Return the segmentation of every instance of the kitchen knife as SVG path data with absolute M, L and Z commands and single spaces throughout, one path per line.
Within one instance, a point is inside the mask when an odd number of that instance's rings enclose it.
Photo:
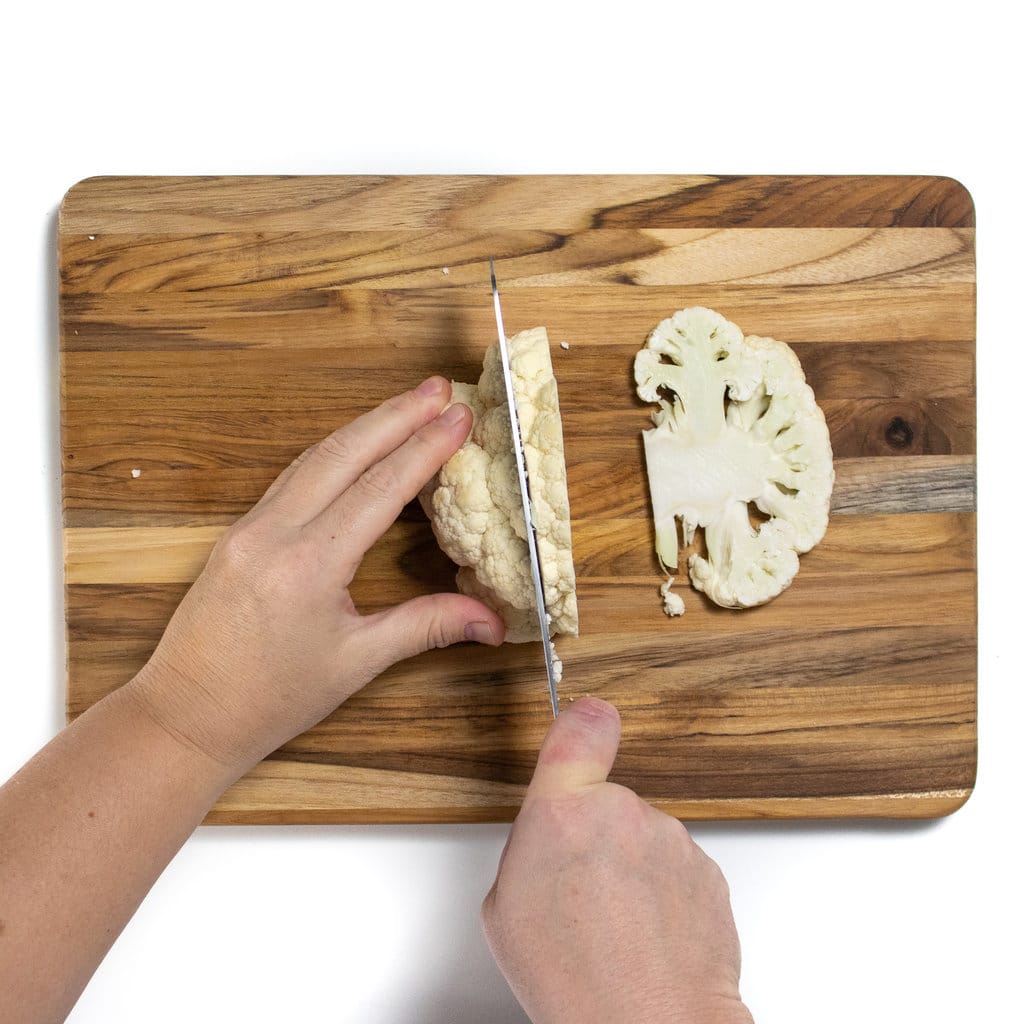
M 536 603 L 553 715 L 557 717 L 559 712 L 557 691 L 558 675 L 555 670 L 554 657 L 549 628 L 550 618 L 546 609 L 543 581 L 531 505 L 527 469 L 512 378 L 507 340 L 505 334 L 493 258 L 490 262 L 490 277 L 497 327 L 499 348 L 511 423 L 511 431 L 524 516 L 526 537 L 536 598 Z

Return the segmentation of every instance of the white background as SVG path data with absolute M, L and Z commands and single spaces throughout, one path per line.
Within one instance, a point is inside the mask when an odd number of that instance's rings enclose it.
M 603 11 L 595 4 L 417 4 L 195 3 L 28 3 L 5 13 L 2 59 L 2 348 L 3 559 L 0 592 L 0 778 L 12 772 L 59 727 L 63 674 L 56 391 L 55 208 L 71 183 L 97 173 L 453 172 L 940 173 L 960 178 L 974 194 L 978 213 L 981 628 L 980 766 L 977 792 L 962 811 L 937 823 L 750 823 L 694 826 L 693 832 L 729 877 L 745 957 L 743 991 L 759 1023 L 996 1020 L 1020 1012 L 1015 984 L 1022 908 L 1017 831 L 1021 697 L 1019 524 L 1022 364 L 1019 135 L 1022 89 L 1015 32 L 985 4 L 858 3 L 833 16 L 824 4 L 721 4 L 721 14 L 681 3 L 633 2 Z M 167 871 L 100 969 L 72 1017 L 76 1023 L 321 1020 L 366 1024 L 523 1021 L 479 934 L 478 904 L 491 882 L 505 827 L 202 828 Z

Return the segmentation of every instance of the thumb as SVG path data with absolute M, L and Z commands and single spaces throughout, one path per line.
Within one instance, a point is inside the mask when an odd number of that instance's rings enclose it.
M 524 800 L 565 796 L 606 781 L 617 753 L 621 732 L 621 723 L 618 711 L 613 705 L 595 698 L 588 697 L 572 703 L 560 713 L 551 726 L 542 745 L 534 774 Z
M 458 642 L 470 640 L 496 646 L 504 641 L 505 627 L 499 615 L 476 599 L 459 594 L 448 593 L 417 597 L 387 610 L 365 617 L 366 638 L 379 673 L 400 661 L 434 648 L 445 647 Z

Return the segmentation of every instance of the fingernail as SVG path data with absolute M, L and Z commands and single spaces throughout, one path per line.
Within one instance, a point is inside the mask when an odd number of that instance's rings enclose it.
M 416 394 L 421 397 L 430 397 L 440 393 L 444 385 L 444 378 L 437 376 L 433 376 L 422 382 L 416 389 Z
M 451 406 L 441 415 L 440 420 L 443 425 L 453 427 L 459 425 L 467 414 L 468 410 L 466 406 L 459 404 L 455 404 Z
M 465 628 L 464 633 L 466 639 L 473 642 L 490 645 L 495 645 L 495 639 L 493 631 L 490 625 L 485 622 L 479 621 L 468 623 Z

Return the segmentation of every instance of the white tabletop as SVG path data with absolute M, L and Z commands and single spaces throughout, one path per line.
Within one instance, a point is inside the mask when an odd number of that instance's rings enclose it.
M 941 173 L 960 178 L 974 194 L 978 211 L 981 630 L 980 768 L 977 792 L 961 812 L 935 823 L 745 823 L 695 826 L 692 831 L 729 878 L 744 954 L 743 991 L 760 1024 L 993 1020 L 1020 1002 L 1013 992 L 1022 911 L 1017 826 L 1022 673 L 1020 575 L 1022 351 L 1019 159 L 1011 151 L 1022 91 L 1012 32 L 977 3 L 950 17 L 936 4 L 861 3 L 832 25 L 820 4 L 727 4 L 719 16 L 641 0 L 604 15 L 598 5 L 441 3 L 409 5 L 232 5 L 182 0 L 170 6 L 98 1 L 86 4 L 39 3 L 7 17 L 3 133 L 4 394 L 0 406 L 5 470 L 0 636 L 7 666 L 0 684 L 0 777 L 9 775 L 59 728 L 63 678 L 56 347 L 55 209 L 68 186 L 98 173 L 610 172 L 749 173 Z M 71 1018 L 76 1023 L 317 1020 L 366 1024 L 524 1021 L 488 953 L 478 926 L 478 904 L 491 883 L 506 827 L 204 828 L 187 843 L 105 961 Z

